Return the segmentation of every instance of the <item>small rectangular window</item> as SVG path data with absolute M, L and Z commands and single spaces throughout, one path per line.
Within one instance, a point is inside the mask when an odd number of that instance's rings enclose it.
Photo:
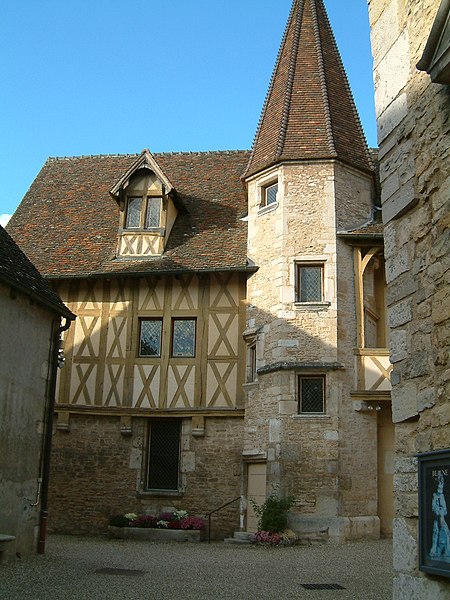
M 299 376 L 299 414 L 323 414 L 325 411 L 325 376 Z
M 260 203 L 264 206 L 267 206 L 271 204 L 276 203 L 277 199 L 278 187 L 278 182 L 277 182 L 263 188 L 263 192 L 262 203 Z
M 248 371 L 247 382 L 252 382 L 256 381 L 257 375 L 256 349 L 256 344 L 252 344 L 248 349 Z
M 195 357 L 196 326 L 196 320 L 188 318 L 172 318 L 172 336 L 171 353 L 172 357 Z
M 159 357 L 161 354 L 162 319 L 140 319 L 140 333 L 139 356 L 150 356 Z
M 161 197 L 147 197 L 147 207 L 145 225 L 146 229 L 160 226 L 161 202 Z
M 147 481 L 147 489 L 154 490 L 178 491 L 179 487 L 180 441 L 181 433 L 181 419 L 151 419 L 149 426 L 149 431 Z
M 140 226 L 141 213 L 142 199 L 141 197 L 129 197 L 127 201 L 127 208 L 126 221 L 125 228 L 139 228 Z
M 296 266 L 296 302 L 323 302 L 323 264 L 304 264 L 298 263 Z

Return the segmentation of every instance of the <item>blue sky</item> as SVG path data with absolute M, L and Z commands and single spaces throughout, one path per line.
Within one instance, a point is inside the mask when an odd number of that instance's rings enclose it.
M 291 5 L 291 0 L 230 0 L 226 2 L 198 0 L 1 0 L 2 38 L 0 45 L 0 67 L 3 83 L 0 99 L 0 178 L 1 182 L 0 215 L 12 214 L 48 156 L 136 153 L 147 147 L 154 152 L 246 149 L 251 146 Z M 369 145 L 376 146 L 376 129 L 373 94 L 372 65 L 366 0 L 324 0 L 329 15 Z

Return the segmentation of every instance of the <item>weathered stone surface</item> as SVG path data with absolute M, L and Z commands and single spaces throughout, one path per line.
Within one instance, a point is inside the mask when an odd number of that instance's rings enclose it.
M 423 576 L 419 577 L 414 577 L 410 575 L 401 574 L 394 578 L 393 591 L 393 597 L 396 600 L 423 600 L 427 599 L 434 600 L 448 600 L 448 585 L 444 582 L 440 582 Z
M 414 454 L 450 447 L 448 390 L 445 375 L 449 370 L 450 267 L 449 256 L 450 173 L 449 169 L 450 127 L 448 86 L 433 85 L 428 75 L 414 68 L 422 54 L 439 6 L 440 0 L 414 0 L 405 4 L 393 0 L 371 0 L 369 4 L 372 44 L 374 54 L 377 120 L 381 145 L 379 152 L 387 266 L 388 300 L 391 354 L 395 367 L 391 377 L 392 388 L 393 417 L 396 424 L 395 501 L 397 516 L 394 533 L 394 565 L 397 573 L 394 586 L 394 600 L 440 599 L 450 595 L 450 583 L 432 579 L 417 571 L 417 478 L 414 465 Z M 391 70 L 396 61 L 400 62 L 398 74 Z
M 130 512 L 138 514 L 155 514 L 176 509 L 187 510 L 190 514 L 201 516 L 240 495 L 240 472 L 243 430 L 243 418 L 207 418 L 204 437 L 191 436 L 190 418 L 184 421 L 183 428 L 181 458 L 181 478 L 182 488 L 180 493 L 160 495 L 145 492 L 140 481 L 144 477 L 142 460 L 146 453 L 144 444 L 146 419 L 133 418 L 132 436 L 121 436 L 119 418 L 103 416 L 100 420 L 94 415 L 72 415 L 71 417 L 71 432 L 55 432 L 52 459 L 52 486 L 50 492 L 51 521 L 50 526 L 53 531 L 75 533 L 92 533 L 105 531 L 110 518 L 115 515 Z M 212 521 L 212 536 L 217 538 L 227 536 L 239 526 L 236 506 L 232 505 L 215 516 Z M 227 448 L 227 461 L 216 451 L 218 447 Z M 135 456 L 138 448 L 140 460 Z
M 408 356 L 408 334 L 406 330 L 396 330 L 391 333 L 390 340 L 390 359 L 392 363 L 398 362 L 404 359 Z
M 394 556 L 394 570 L 405 572 L 410 572 L 415 570 L 417 563 L 417 552 L 418 550 L 416 536 L 411 532 L 412 526 L 407 520 L 394 518 L 393 542 L 397 550 Z M 414 522 L 414 526 L 416 526 L 417 522 Z
M 405 324 L 411 320 L 412 316 L 412 299 L 408 298 L 400 302 L 396 305 L 390 307 L 388 314 L 388 320 L 390 328 L 395 328 Z

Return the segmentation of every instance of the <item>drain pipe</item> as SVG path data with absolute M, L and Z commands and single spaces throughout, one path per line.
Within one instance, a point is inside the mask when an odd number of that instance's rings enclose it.
M 50 343 L 50 351 L 49 380 L 47 410 L 44 434 L 44 440 L 42 466 L 41 481 L 41 505 L 39 529 L 38 554 L 44 554 L 47 529 L 48 511 L 48 495 L 52 441 L 53 431 L 53 421 L 56 398 L 56 384 L 61 334 L 70 327 L 71 321 L 69 318 L 65 318 L 65 322 L 62 326 L 60 320 L 53 321 Z

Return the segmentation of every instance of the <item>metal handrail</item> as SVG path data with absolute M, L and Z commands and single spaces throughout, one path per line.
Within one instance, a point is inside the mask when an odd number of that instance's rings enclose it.
M 210 543 L 211 529 L 211 515 L 217 512 L 218 512 L 229 505 L 241 499 L 241 496 L 239 496 L 229 501 L 228 502 L 204 515 L 205 518 L 208 518 L 208 543 Z

